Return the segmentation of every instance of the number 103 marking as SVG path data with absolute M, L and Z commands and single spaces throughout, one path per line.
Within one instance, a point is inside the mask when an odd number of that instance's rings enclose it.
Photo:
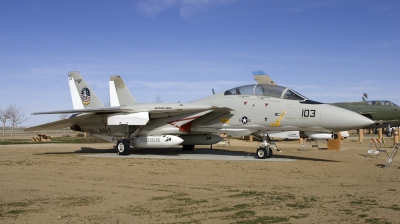
M 316 110 L 302 110 L 302 117 L 315 117 Z

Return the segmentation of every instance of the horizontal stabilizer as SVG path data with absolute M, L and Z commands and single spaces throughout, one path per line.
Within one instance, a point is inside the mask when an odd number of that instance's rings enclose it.
M 120 112 L 124 112 L 131 111 L 128 109 L 122 109 L 119 107 L 111 108 L 113 107 L 106 107 L 104 108 L 85 109 L 69 110 L 54 111 L 42 112 L 38 112 L 32 113 L 32 115 L 36 115 L 51 114 L 61 114 L 78 113 L 111 113 Z
M 24 129 L 24 131 L 34 131 L 51 130 L 65 128 L 70 127 L 90 117 L 94 115 L 94 113 L 89 113 L 91 114 L 85 114 L 71 118 L 48 123 L 41 125 L 36 126 Z
M 149 112 L 149 114 L 169 113 L 180 112 L 192 112 L 208 110 L 212 110 L 216 112 L 227 112 L 232 110 L 225 107 L 219 107 L 207 105 L 182 104 L 162 104 L 158 103 L 152 104 L 142 104 L 138 104 L 130 105 L 131 106 L 115 107 L 93 108 L 82 109 L 66 110 L 55 111 L 39 112 L 35 112 L 31 115 L 50 114 L 54 114 L 77 113 L 123 113 L 132 112 L 130 113 L 139 112 Z

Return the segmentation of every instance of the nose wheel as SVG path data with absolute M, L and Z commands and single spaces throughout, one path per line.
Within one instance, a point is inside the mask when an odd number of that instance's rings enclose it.
M 257 153 L 256 153 L 258 158 L 260 159 L 271 158 L 273 153 L 272 154 L 272 149 L 267 146 L 265 147 L 262 146 L 257 149 Z
M 271 141 L 267 132 L 262 132 L 261 135 L 263 140 L 261 146 L 258 147 L 256 153 L 258 158 L 260 159 L 271 158 L 273 153 L 272 154 L 271 144 L 268 142 Z M 280 152 L 281 151 L 276 148 L 278 152 L 279 151 Z

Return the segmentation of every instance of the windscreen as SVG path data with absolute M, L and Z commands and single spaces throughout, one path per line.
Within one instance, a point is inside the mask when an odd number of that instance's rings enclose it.
M 294 100 L 306 100 L 308 99 L 295 91 L 285 87 L 276 85 L 261 84 L 257 84 L 255 85 L 247 85 L 234 88 L 225 91 L 224 95 L 250 95 L 265 96 L 279 98 Z
M 376 100 L 372 101 L 367 101 L 369 105 L 377 105 L 392 106 L 396 106 L 397 108 L 397 105 L 390 101 L 384 100 Z

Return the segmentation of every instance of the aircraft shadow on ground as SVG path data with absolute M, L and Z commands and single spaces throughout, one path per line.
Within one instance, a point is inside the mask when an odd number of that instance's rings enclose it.
M 366 154 L 359 154 L 359 156 L 361 156 L 365 158 L 368 158 L 379 159 L 377 156 L 373 155 L 366 156 L 368 155 Z M 382 168 L 387 168 L 386 165 L 386 163 L 379 163 L 374 166 Z M 400 167 L 399 168 L 400 170 Z
M 212 155 L 221 156 L 242 157 L 257 158 L 255 152 L 241 151 L 235 151 L 227 149 L 215 149 L 205 148 L 199 147 L 192 151 L 191 150 L 185 151 L 180 148 L 145 148 L 147 149 L 139 148 L 131 149 L 130 152 L 131 155 L 146 155 L 163 156 L 167 156 L 192 155 Z M 116 154 L 117 151 L 115 147 L 108 149 L 99 149 L 88 147 L 82 147 L 81 149 L 73 152 L 48 152 L 43 154 L 105 154 L 109 153 L 112 154 Z M 294 156 L 279 154 L 275 151 L 273 151 L 273 158 L 285 159 L 302 160 L 314 161 L 327 162 L 340 162 L 340 161 L 324 159 L 316 158 L 303 157 L 299 156 Z
M 82 147 L 81 150 L 66 152 L 52 152 L 38 153 L 34 155 L 53 155 L 62 154 L 83 154 L 90 153 L 88 154 L 105 153 L 116 153 L 116 149 L 115 148 L 107 149 L 99 149 L 86 147 Z
M 200 148 L 195 150 L 201 150 L 199 149 L 205 150 L 205 153 L 198 153 L 201 154 L 210 154 L 223 155 L 238 156 L 242 157 L 243 156 L 247 156 L 251 157 L 256 158 L 258 159 L 256 155 L 256 152 L 240 151 L 235 151 L 227 149 L 226 150 L 220 149 L 210 149 Z M 272 158 L 286 159 L 301 160 L 317 161 L 326 162 L 341 162 L 339 161 L 331 160 L 315 158 L 304 157 L 296 156 L 285 155 L 278 152 L 274 150 Z M 214 153 L 211 152 L 216 152 Z
M 386 168 L 386 164 L 377 164 L 374 166 L 381 168 Z
M 201 148 L 197 148 L 191 152 L 191 150 L 185 151 L 180 148 L 145 148 L 147 149 L 140 148 L 130 149 L 130 155 L 148 155 L 163 156 L 167 156 L 192 155 L 209 155 L 238 157 L 244 157 L 257 158 L 255 152 L 241 151 L 235 151 L 227 149 L 219 149 Z M 70 152 L 49 152 L 34 154 L 37 155 L 46 155 L 69 154 L 116 154 L 117 151 L 115 147 L 108 149 L 99 149 L 88 147 L 81 147 L 81 149 L 76 151 Z M 279 154 L 274 149 L 272 158 L 286 159 L 301 160 L 309 161 L 330 162 L 339 162 L 341 161 L 316 158 L 304 157 Z

